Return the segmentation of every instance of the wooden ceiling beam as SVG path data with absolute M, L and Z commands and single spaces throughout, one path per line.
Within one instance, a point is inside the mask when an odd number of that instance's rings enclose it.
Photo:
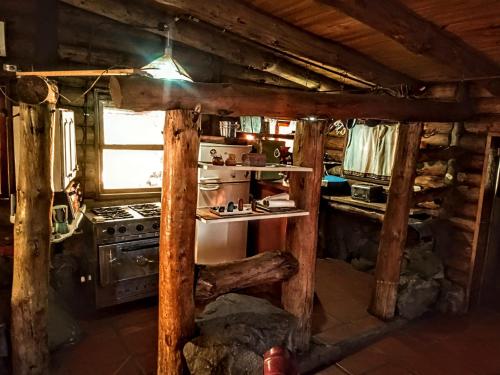
M 154 0 L 158 3 L 177 8 L 199 19 L 273 49 L 326 67 L 338 71 L 342 74 L 348 73 L 352 77 L 364 81 L 379 84 L 385 87 L 396 87 L 405 83 L 413 88 L 421 86 L 416 80 L 402 73 L 391 69 L 361 53 L 330 40 L 320 37 L 290 24 L 280 19 L 253 8 L 241 1 L 233 0 Z
M 397 0 L 360 1 L 356 0 L 317 0 L 318 2 L 329 5 L 349 16 L 384 34 L 402 45 L 411 52 L 427 57 L 459 70 L 460 78 L 491 76 L 498 76 L 500 72 L 500 66 L 485 55 L 467 44 L 457 36 L 422 17 Z
M 167 32 L 159 30 L 158 25 L 163 23 L 172 27 L 171 38 L 176 41 L 180 42 L 205 52 L 213 54 L 222 58 L 228 62 L 267 72 L 298 84 L 309 89 L 321 91 L 337 90 L 342 86 L 336 81 L 292 63 L 286 59 L 253 44 L 204 24 L 178 19 L 175 16 L 129 2 L 125 3 L 117 0 L 59 0 L 61 2 L 117 22 L 140 28 L 163 37 L 167 36 Z
M 304 87 L 282 78 L 265 72 L 237 65 L 224 62 L 218 58 L 210 59 L 205 57 L 206 53 L 186 47 L 173 49 L 173 57 L 187 72 L 195 82 L 231 82 L 235 80 L 245 80 L 252 84 L 261 84 L 300 89 L 304 89 Z M 89 54 L 89 49 L 74 45 L 59 44 L 58 52 L 60 59 L 66 62 L 78 64 L 84 64 L 92 66 L 105 68 L 115 65 L 121 65 L 131 67 L 140 67 L 145 65 L 151 61 L 145 60 L 143 56 L 114 51 L 93 48 Z
M 358 94 L 340 94 L 322 93 L 280 88 L 265 88 L 253 86 L 226 84 L 178 82 L 152 79 L 145 77 L 133 76 L 131 77 L 111 77 L 109 87 L 114 104 L 119 108 L 131 109 L 139 111 L 154 110 L 189 109 L 200 108 L 201 112 L 206 114 L 240 116 L 245 115 L 256 115 L 279 118 L 304 118 L 312 116 L 320 118 L 364 118 L 409 121 L 430 121 L 445 122 L 465 120 L 473 116 L 473 107 L 469 103 L 447 102 L 419 99 L 404 99 L 386 95 Z

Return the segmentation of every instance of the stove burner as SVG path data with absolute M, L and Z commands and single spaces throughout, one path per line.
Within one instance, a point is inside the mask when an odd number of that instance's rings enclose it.
M 139 204 L 127 206 L 142 215 L 144 217 L 151 217 L 160 216 L 161 212 L 161 211 L 160 207 L 156 204 L 150 203 L 148 203 L 144 204 Z
M 114 206 L 116 207 L 106 207 L 96 208 L 92 209 L 92 212 L 97 215 L 102 217 L 106 220 L 113 220 L 133 218 L 133 215 L 129 212 L 128 212 L 122 207 L 118 207 Z

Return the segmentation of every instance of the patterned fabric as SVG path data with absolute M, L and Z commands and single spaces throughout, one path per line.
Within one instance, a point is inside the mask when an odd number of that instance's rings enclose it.
M 362 123 L 356 122 L 353 128 L 349 129 L 347 147 L 346 147 L 343 165 L 344 171 L 344 175 L 349 176 L 368 178 L 384 181 L 389 181 L 393 165 L 397 141 L 399 124 L 390 124 L 382 123 L 375 126 L 369 126 Z

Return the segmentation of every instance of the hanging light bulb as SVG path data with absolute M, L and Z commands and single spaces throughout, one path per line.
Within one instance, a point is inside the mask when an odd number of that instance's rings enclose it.
M 172 45 L 170 39 L 170 29 L 167 35 L 165 48 L 164 53 L 162 56 L 154 60 L 150 63 L 143 67 L 141 70 L 149 74 L 154 78 L 158 79 L 183 80 L 193 82 L 191 78 L 187 73 L 180 65 L 176 63 L 172 56 Z

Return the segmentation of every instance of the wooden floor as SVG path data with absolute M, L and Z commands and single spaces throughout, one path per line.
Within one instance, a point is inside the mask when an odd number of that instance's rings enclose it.
M 500 375 L 500 308 L 482 308 L 460 317 L 436 316 L 420 320 L 410 324 L 407 328 L 392 334 L 370 346 L 344 359 L 337 364 L 318 373 L 322 375 L 447 375 Z
M 52 375 L 88 375 L 136 375 L 154 374 L 156 367 L 157 306 L 154 300 L 146 300 L 101 312 L 90 319 L 80 321 L 85 334 L 84 338 L 76 345 L 60 350 L 52 356 Z M 317 267 L 316 294 L 313 318 L 313 329 L 314 339 L 320 342 L 332 344 L 374 328 L 384 323 L 370 316 L 366 311 L 371 291 L 373 279 L 370 275 L 355 270 L 345 262 L 330 260 L 318 260 Z

